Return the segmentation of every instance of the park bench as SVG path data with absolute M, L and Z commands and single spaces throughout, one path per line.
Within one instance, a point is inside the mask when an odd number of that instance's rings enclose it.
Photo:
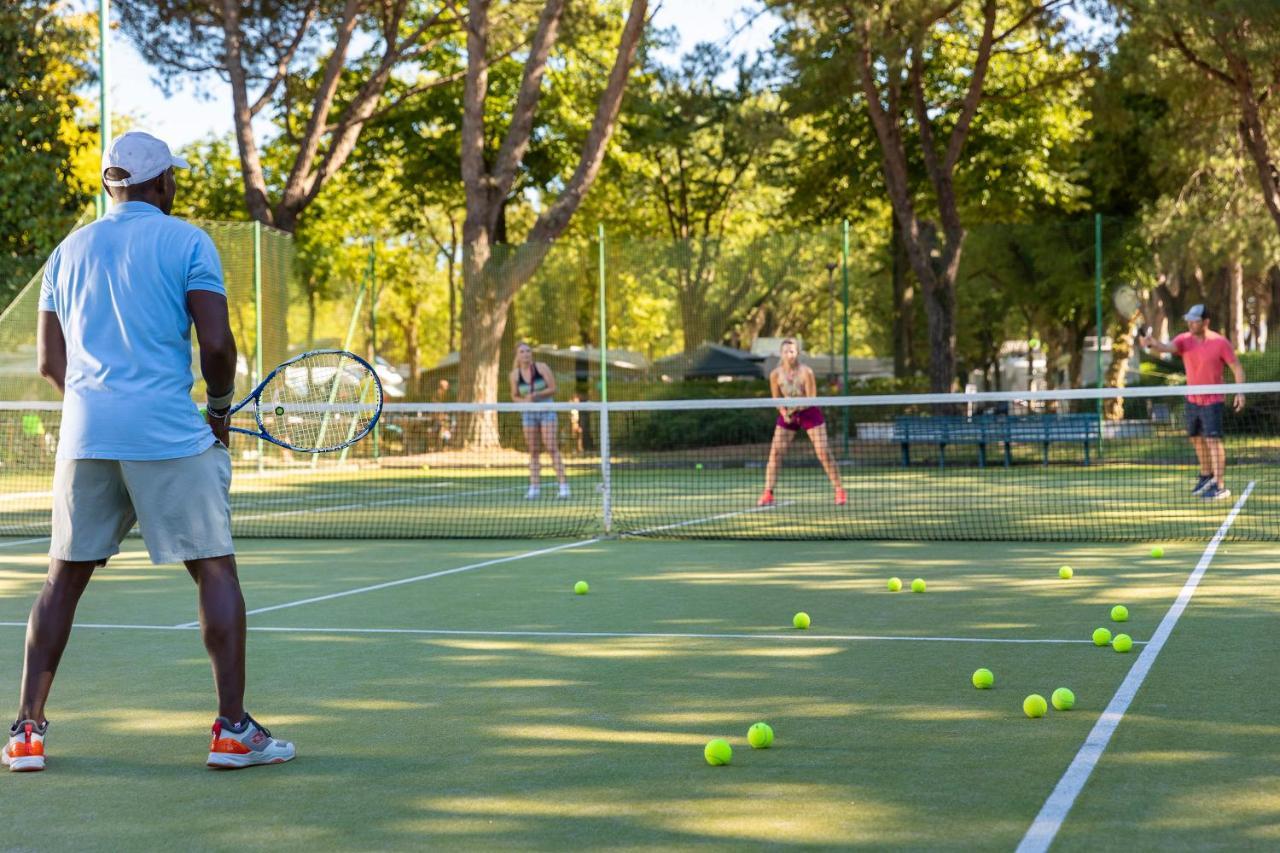
M 1091 463 L 1091 451 L 1099 446 L 1101 428 L 1096 414 L 1063 414 L 1057 415 L 996 416 L 992 415 L 965 416 L 901 416 L 894 420 L 893 439 L 900 445 L 902 466 L 910 466 L 910 449 L 912 444 L 936 445 L 939 450 L 938 467 L 945 467 L 945 447 L 960 444 L 977 445 L 979 467 L 985 467 L 987 445 L 1002 444 L 1004 449 L 1004 466 L 1012 465 L 1012 445 L 1017 444 L 1040 444 L 1043 449 L 1043 463 L 1048 464 L 1051 445 L 1055 443 L 1078 443 L 1083 445 L 1083 459 L 1085 466 Z

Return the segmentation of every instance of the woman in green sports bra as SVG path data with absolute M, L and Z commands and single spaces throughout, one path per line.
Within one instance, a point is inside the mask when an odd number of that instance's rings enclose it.
M 563 499 L 571 496 L 557 437 L 558 418 L 554 411 L 540 411 L 531 409 L 521 413 L 523 430 L 530 456 L 530 485 L 525 497 L 529 500 L 540 498 L 541 451 L 544 447 L 550 455 L 559 483 L 558 498 Z M 517 344 L 514 367 L 509 376 L 512 401 L 519 403 L 537 403 L 553 400 L 557 390 L 556 376 L 547 365 L 534 359 L 532 348 L 525 341 Z

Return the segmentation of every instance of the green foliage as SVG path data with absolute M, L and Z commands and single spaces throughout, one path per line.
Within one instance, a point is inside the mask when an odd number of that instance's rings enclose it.
M 42 0 L 14 0 L 0 7 L 0 149 L 3 153 L 3 167 L 0 171 L 0 304 L 4 304 L 40 265 L 47 254 L 72 226 L 93 192 L 83 168 L 96 140 L 77 124 L 83 103 L 76 91 L 93 79 L 89 59 L 92 21 L 86 18 L 61 16 L 59 4 Z

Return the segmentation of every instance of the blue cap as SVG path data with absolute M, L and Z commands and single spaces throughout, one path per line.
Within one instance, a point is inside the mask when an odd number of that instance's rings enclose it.
M 1195 304 L 1184 315 L 1184 320 L 1191 321 L 1199 321 L 1205 319 L 1207 312 L 1203 304 Z

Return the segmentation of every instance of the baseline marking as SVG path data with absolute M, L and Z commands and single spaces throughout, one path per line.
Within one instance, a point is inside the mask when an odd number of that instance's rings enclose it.
M 523 638 L 568 639 L 627 639 L 758 640 L 795 642 L 930 642 L 997 644 L 1093 645 L 1090 640 L 1041 638 L 997 638 L 816 634 L 687 633 L 677 632 L 595 632 L 388 628 L 295 627 L 249 626 L 248 632 L 304 634 L 349 634 Z M 198 629 L 198 624 L 161 625 L 91 623 L 77 623 L 75 627 L 89 629 L 155 631 L 188 631 Z M 0 627 L 26 627 L 26 622 L 0 622 Z
M 250 616 L 359 594 L 391 588 L 417 582 L 491 566 L 554 553 L 597 543 L 603 540 L 597 537 L 505 557 L 488 560 L 407 578 L 400 579 L 295 601 L 248 610 L 245 616 Z M 198 627 L 198 622 L 187 622 L 174 627 L 185 628 Z
M 1206 548 L 1197 565 L 1150 639 L 1069 766 L 1051 793 L 1017 848 L 1017 853 L 1045 853 L 1051 845 L 1080 792 L 1086 783 L 1180 617 L 1185 610 L 1218 548 L 1255 486 L 1255 480 L 1250 482 Z

